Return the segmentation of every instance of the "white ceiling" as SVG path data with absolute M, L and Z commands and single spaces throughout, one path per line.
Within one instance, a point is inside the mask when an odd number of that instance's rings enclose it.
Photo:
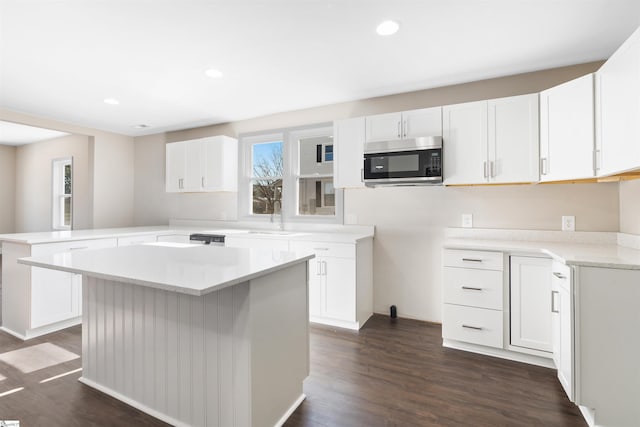
M 132 135 L 140 135 L 237 120 L 279 112 L 604 59 L 624 41 L 640 23 L 640 0 L 218 0 L 0 0 L 0 107 L 88 127 Z M 402 25 L 398 34 L 383 38 L 374 33 L 376 25 L 384 19 L 395 19 Z M 203 74 L 211 66 L 225 73 L 222 79 L 211 79 Z M 106 105 L 102 100 L 110 97 L 120 100 L 120 105 Z M 150 128 L 135 129 L 136 124 L 147 124 Z
M 0 144 L 18 146 L 51 139 L 67 135 L 67 133 L 15 123 L 3 121 L 0 121 Z

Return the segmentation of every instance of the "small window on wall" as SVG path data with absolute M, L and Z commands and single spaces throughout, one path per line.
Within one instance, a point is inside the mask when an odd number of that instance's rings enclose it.
M 52 166 L 52 225 L 54 230 L 70 230 L 72 227 L 72 208 L 73 204 L 72 199 L 72 173 L 73 165 L 72 158 L 54 159 Z

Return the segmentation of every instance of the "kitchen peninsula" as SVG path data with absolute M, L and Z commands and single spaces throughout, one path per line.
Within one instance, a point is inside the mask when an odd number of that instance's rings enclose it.
M 19 263 L 82 275 L 82 349 L 83 371 L 80 381 L 173 425 L 184 426 L 280 426 L 303 400 L 302 383 L 309 373 L 308 288 L 307 261 L 314 255 L 265 249 L 252 249 L 186 245 L 177 243 L 154 243 L 150 244 L 62 253 L 19 259 Z

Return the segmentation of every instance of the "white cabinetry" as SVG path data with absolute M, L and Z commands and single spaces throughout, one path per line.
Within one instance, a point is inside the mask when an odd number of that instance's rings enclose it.
M 438 136 L 442 135 L 442 107 L 429 108 L 375 115 L 366 117 L 366 142 L 386 141 L 427 136 Z
M 334 188 L 352 188 L 365 187 L 362 178 L 362 174 L 364 151 L 365 129 L 365 117 L 348 119 L 334 121 Z
M 445 340 L 452 340 L 498 348 L 503 348 L 503 273 L 504 257 L 501 252 L 469 251 L 461 250 L 444 250 L 443 290 L 444 300 L 443 312 L 442 335 Z
M 535 182 L 539 180 L 538 94 L 525 95 L 453 105 L 443 107 L 444 185 L 499 183 Z
M 372 294 L 372 244 L 371 239 L 364 239 L 355 244 L 291 240 L 290 245 L 290 251 L 314 252 L 317 257 L 309 261 L 309 293 L 310 321 L 353 329 L 360 329 L 372 314 L 373 305 Z
M 589 74 L 544 91 L 540 93 L 540 177 L 543 182 L 590 178 L 594 176 L 594 74 Z
M 562 263 L 554 261 L 552 267 L 552 305 L 551 309 L 552 315 L 553 357 L 557 370 L 558 378 L 566 393 L 570 401 L 574 401 L 574 315 L 573 310 L 574 306 L 572 298 L 573 290 L 571 268 Z
M 640 29 L 638 29 L 605 63 L 596 73 L 596 86 L 598 94 L 598 119 L 599 138 L 596 138 L 596 146 L 597 176 L 604 176 L 640 168 L 640 119 L 640 78 Z
M 237 191 L 237 140 L 226 136 L 209 137 L 166 144 L 166 192 L 232 191 Z
M 551 259 L 545 258 L 510 256 L 510 340 L 511 346 L 520 347 L 545 352 L 552 352 L 551 279 Z
M 190 243 L 190 235 L 188 234 L 165 234 L 161 235 L 158 235 L 156 240 L 159 242 L 183 243 Z

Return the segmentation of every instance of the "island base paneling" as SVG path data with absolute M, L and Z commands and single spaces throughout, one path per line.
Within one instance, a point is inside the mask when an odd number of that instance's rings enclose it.
M 83 276 L 83 377 L 79 380 L 175 426 L 279 426 L 303 399 L 302 381 L 309 374 L 307 289 L 306 282 L 306 262 L 291 267 L 201 296 L 194 296 L 125 283 Z

